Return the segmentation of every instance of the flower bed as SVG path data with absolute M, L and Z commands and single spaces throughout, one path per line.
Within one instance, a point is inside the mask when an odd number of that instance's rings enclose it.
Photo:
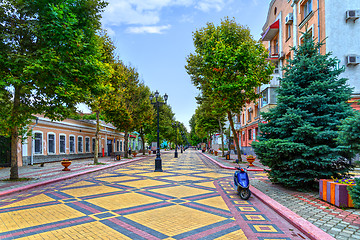
M 335 206 L 340 207 L 354 207 L 353 202 L 348 192 L 347 187 L 349 186 L 351 187 L 355 185 L 353 184 L 345 184 L 332 179 L 321 179 L 319 183 L 319 191 L 320 199 L 321 199 L 335 205 Z

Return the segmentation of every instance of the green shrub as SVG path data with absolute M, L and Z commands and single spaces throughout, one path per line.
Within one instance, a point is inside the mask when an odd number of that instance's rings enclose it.
M 356 185 L 352 186 L 353 187 L 349 186 L 347 187 L 349 194 L 351 197 L 353 201 L 353 202 L 355 208 L 360 208 L 360 178 L 356 178 L 355 181 Z

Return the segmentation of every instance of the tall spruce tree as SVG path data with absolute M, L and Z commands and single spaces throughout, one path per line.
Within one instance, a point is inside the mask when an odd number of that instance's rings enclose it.
M 252 145 L 262 164 L 270 167 L 269 177 L 271 181 L 281 183 L 288 187 L 307 188 L 315 185 L 317 179 L 337 177 L 346 173 L 350 167 L 347 159 L 348 153 L 337 143 L 338 127 L 343 119 L 353 114 L 353 110 L 347 102 L 352 91 L 346 83 L 347 79 L 338 77 L 345 69 L 337 67 L 338 63 L 337 58 L 332 58 L 330 53 L 322 55 L 318 52 L 322 43 L 315 43 L 310 33 L 304 33 L 304 43 L 297 48 L 293 48 L 294 54 L 294 59 L 289 61 L 288 65 L 284 67 L 285 73 L 281 81 L 281 86 L 278 90 L 278 96 L 277 106 L 270 111 L 262 114 L 265 123 L 259 125 L 261 134 L 258 138 L 259 142 L 254 142 Z

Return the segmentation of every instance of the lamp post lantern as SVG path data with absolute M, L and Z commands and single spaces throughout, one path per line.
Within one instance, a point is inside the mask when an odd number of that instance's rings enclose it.
M 165 92 L 165 94 L 163 97 L 165 101 L 165 102 L 158 102 L 159 92 L 156 90 L 155 94 L 150 96 L 149 98 L 151 103 L 152 104 L 156 107 L 157 113 L 157 150 L 155 162 L 155 168 L 154 172 L 163 172 L 162 167 L 162 161 L 160 155 L 160 149 L 159 132 L 159 106 L 167 103 L 168 96 Z M 154 97 L 155 97 L 155 101 L 153 102 Z
M 172 122 L 173 127 L 174 127 L 176 132 L 175 147 L 175 153 L 174 158 L 178 158 L 178 154 L 177 149 L 178 145 L 177 144 L 177 130 L 179 126 L 180 128 L 180 123 L 178 122 L 174 122 L 173 124 Z

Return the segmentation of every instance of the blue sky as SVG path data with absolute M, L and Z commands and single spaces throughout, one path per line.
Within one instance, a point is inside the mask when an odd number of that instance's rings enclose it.
M 144 83 L 149 86 L 152 91 L 158 90 L 161 95 L 167 93 L 169 97 L 168 102 L 171 106 L 177 120 L 184 123 L 188 128 L 188 123 L 196 108 L 196 102 L 195 98 L 198 94 L 198 90 L 193 86 L 185 70 L 186 57 L 194 51 L 192 36 L 192 32 L 206 26 L 206 22 L 212 22 L 218 25 L 221 19 L 227 16 L 236 20 L 239 24 L 248 26 L 254 38 L 259 40 L 266 18 L 270 0 L 109 0 L 109 4 L 103 15 L 102 24 L 115 43 L 117 55 L 126 63 L 136 67 Z

